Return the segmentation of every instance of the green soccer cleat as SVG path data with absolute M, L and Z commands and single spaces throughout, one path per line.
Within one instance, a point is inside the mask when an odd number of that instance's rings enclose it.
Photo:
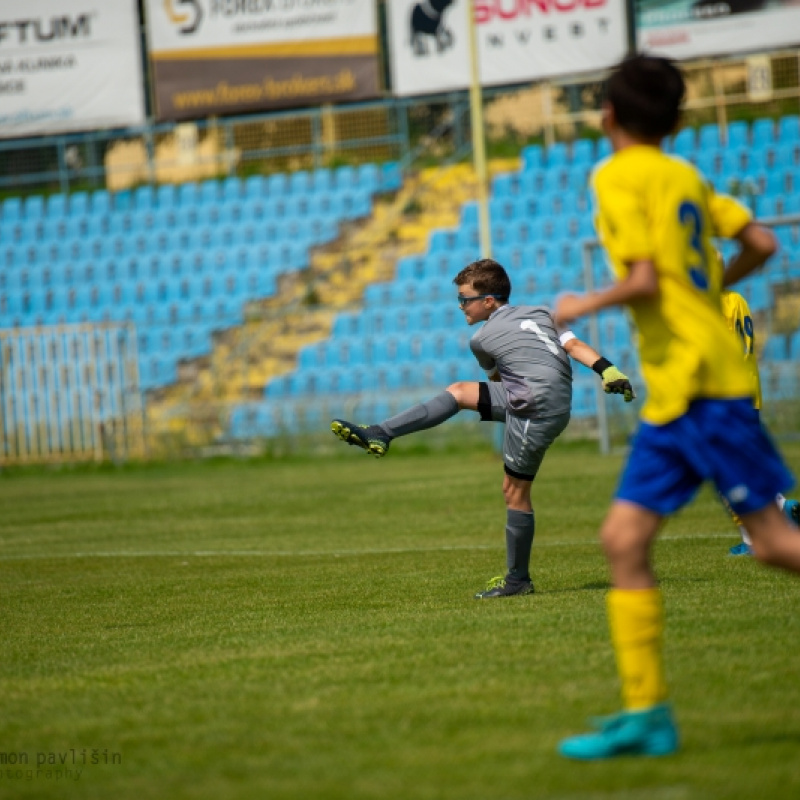
M 359 425 L 340 419 L 334 419 L 331 424 L 331 430 L 339 439 L 351 445 L 357 446 L 378 458 L 383 457 L 389 449 L 391 438 L 377 425 Z
M 501 576 L 490 579 L 485 590 L 474 595 L 475 599 L 486 599 L 500 597 L 507 597 L 517 595 L 525 595 L 534 593 L 534 587 L 531 581 L 527 580 L 516 581 L 507 579 Z
M 597 719 L 593 721 L 596 732 L 563 739 L 558 748 L 560 755 L 577 760 L 599 760 L 628 755 L 662 756 L 674 753 L 679 747 L 679 733 L 669 704 L 661 704 L 643 711 L 624 711 L 612 716 Z

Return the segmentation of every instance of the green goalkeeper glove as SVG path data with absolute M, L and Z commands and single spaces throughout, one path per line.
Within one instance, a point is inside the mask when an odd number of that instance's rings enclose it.
M 604 391 L 608 394 L 623 394 L 625 402 L 630 402 L 637 397 L 628 377 L 606 359 L 601 357 L 591 368 L 600 375 L 603 383 Z

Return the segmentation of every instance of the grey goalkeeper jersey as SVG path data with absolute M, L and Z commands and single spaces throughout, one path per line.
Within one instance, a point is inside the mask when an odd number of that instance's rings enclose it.
M 516 415 L 527 417 L 543 417 L 559 415 L 570 411 L 572 394 L 572 369 L 569 357 L 563 347 L 550 310 L 544 306 L 517 306 L 505 305 L 495 311 L 470 340 L 470 347 L 480 366 L 490 374 L 496 369 L 507 395 L 509 410 Z

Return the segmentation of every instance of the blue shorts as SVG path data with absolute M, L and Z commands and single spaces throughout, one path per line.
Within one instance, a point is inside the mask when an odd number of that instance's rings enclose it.
M 641 424 L 636 436 L 616 494 L 617 499 L 630 501 L 662 515 L 671 514 L 690 501 L 705 480 L 711 480 L 738 515 L 754 512 L 775 501 L 775 494 L 786 491 L 794 485 L 794 479 L 762 425 L 750 398 L 729 400 L 703 399 L 694 401 L 684 415 L 664 425 Z

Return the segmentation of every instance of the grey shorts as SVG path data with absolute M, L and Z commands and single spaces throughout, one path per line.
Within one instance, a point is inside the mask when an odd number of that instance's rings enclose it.
M 506 392 L 501 383 L 497 382 L 480 383 L 478 409 L 482 420 L 489 421 L 506 422 L 503 446 L 503 458 L 506 473 L 513 477 L 532 481 L 535 477 L 548 448 L 566 427 L 570 418 L 570 411 L 557 415 L 540 418 L 518 416 L 508 409 Z

